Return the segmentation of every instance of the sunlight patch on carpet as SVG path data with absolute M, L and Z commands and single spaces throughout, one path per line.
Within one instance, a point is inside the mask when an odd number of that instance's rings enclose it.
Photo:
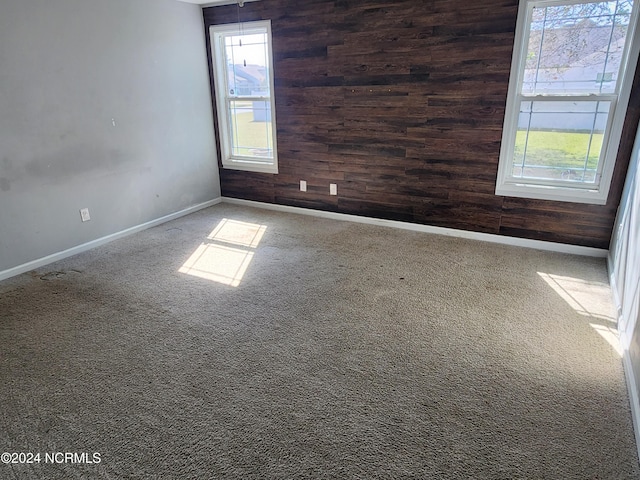
M 619 356 L 623 357 L 624 353 L 621 345 L 619 339 L 619 335 L 617 329 L 613 327 L 609 326 L 590 323 L 590 326 L 606 340 L 614 349 Z
M 235 287 L 239 286 L 250 264 L 255 252 L 267 228 L 267 226 L 232 220 L 224 218 L 182 266 L 178 272 L 209 280 Z
M 619 337 L 616 327 L 616 320 L 611 303 L 611 294 L 608 285 L 600 282 L 591 282 L 577 278 L 537 272 L 542 279 L 578 314 L 589 318 L 591 327 L 622 357 L 623 352 L 619 342 Z

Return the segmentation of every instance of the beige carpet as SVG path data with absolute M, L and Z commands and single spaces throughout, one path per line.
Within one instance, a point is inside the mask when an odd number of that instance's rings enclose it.
M 386 479 L 623 479 L 640 477 L 621 359 L 609 340 L 614 326 L 604 260 L 544 252 L 222 204 L 4 282 L 0 282 L 0 452 L 41 452 L 41 463 L 0 465 L 1 479 L 157 479 L 301 479 L 305 478 Z M 45 462 L 45 452 L 77 452 L 70 462 Z M 101 463 L 87 463 L 96 452 Z

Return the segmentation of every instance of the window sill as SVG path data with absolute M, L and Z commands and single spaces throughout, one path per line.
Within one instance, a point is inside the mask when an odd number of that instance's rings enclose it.
M 608 191 L 595 190 L 590 190 L 577 188 L 550 186 L 546 186 L 527 184 L 510 183 L 496 186 L 495 195 L 502 196 L 546 200 L 578 203 L 600 205 L 605 205 L 607 200 Z
M 237 170 L 263 173 L 278 174 L 278 169 L 277 164 L 273 164 L 257 162 L 245 161 L 240 161 L 229 160 L 221 162 L 224 169 Z

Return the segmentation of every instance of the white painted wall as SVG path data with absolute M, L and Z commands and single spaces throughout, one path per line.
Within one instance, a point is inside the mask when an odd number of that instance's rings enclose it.
M 134 227 L 211 200 L 220 196 L 203 22 L 201 7 L 171 0 L 14 0 L 0 3 L 0 272 Z M 79 208 L 89 207 L 92 221 L 81 223 Z
M 640 161 L 640 128 L 639 128 L 631 160 L 622 200 L 619 209 L 609 255 L 609 266 L 612 286 L 618 307 L 620 340 L 625 353 L 625 367 L 633 411 L 637 442 L 640 448 L 640 324 L 639 320 L 640 310 L 640 176 L 638 172 Z

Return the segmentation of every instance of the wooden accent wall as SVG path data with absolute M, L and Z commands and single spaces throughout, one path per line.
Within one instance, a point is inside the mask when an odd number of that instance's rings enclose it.
M 231 197 L 482 232 L 602 248 L 608 247 L 640 113 L 640 80 L 637 76 L 608 204 L 604 206 L 502 197 L 494 194 L 517 11 L 518 0 L 426 0 L 422 1 L 344 0 L 265 0 L 247 3 L 239 11 L 241 21 L 272 19 L 279 174 L 263 174 L 221 169 L 222 195 Z M 238 6 L 204 8 L 205 27 L 238 21 Z M 329 182 L 338 184 L 338 196 L 329 196 Z M 301 178 L 308 182 L 308 192 L 298 191 Z

